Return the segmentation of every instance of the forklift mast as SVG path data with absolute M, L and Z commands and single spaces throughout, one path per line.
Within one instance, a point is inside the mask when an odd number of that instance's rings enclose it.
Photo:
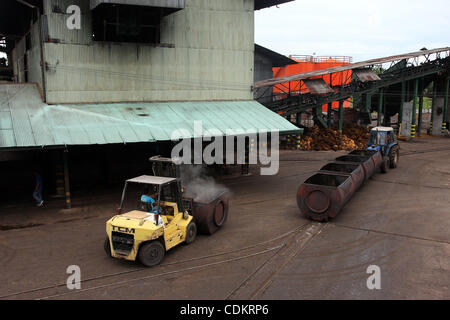
M 181 179 L 180 166 L 175 159 L 170 158 L 166 158 L 159 156 L 152 156 L 149 160 L 152 165 L 152 169 L 153 175 L 158 176 L 165 177 L 178 178 L 176 190 L 171 191 L 176 194 L 176 200 L 177 204 L 181 211 L 187 211 L 192 215 L 193 200 L 188 198 L 183 198 L 183 192 L 181 183 Z
M 152 165 L 152 170 L 154 175 L 157 176 L 177 178 L 180 179 L 180 168 L 179 166 L 174 159 L 170 158 L 166 158 L 159 156 L 154 156 L 149 159 Z

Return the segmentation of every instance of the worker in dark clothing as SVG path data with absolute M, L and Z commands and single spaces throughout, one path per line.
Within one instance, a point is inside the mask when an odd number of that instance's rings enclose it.
M 42 192 L 43 186 L 42 182 L 42 178 L 39 172 L 36 171 L 34 172 L 36 184 L 35 189 L 33 193 L 33 198 L 35 199 L 36 203 L 37 206 L 40 207 L 43 205 Z

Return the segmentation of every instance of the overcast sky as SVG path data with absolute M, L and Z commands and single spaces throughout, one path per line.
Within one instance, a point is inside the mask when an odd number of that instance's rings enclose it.
M 258 11 L 255 16 L 255 42 L 266 47 L 285 55 L 295 54 L 304 55 L 344 55 L 353 56 L 354 61 L 359 61 L 391 55 L 417 51 L 424 47 L 429 49 L 450 46 L 450 0 L 444 0 L 337 0 L 298 0 L 278 6 Z

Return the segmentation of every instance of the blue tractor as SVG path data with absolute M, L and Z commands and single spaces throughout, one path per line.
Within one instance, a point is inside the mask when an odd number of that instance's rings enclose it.
M 367 150 L 380 151 L 383 157 L 383 161 L 380 168 L 382 173 L 387 173 L 390 168 L 396 168 L 398 164 L 400 148 L 396 137 L 393 128 L 387 127 L 374 127 L 371 131 Z

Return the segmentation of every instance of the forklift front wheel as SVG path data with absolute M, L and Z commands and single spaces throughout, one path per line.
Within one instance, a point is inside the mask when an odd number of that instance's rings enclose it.
M 111 249 L 110 242 L 108 236 L 107 236 L 104 243 L 104 248 L 106 255 L 110 257 L 112 256 L 111 253 Z
M 190 244 L 194 242 L 196 238 L 197 232 L 197 227 L 195 222 L 193 221 L 191 221 L 187 227 L 186 230 L 186 241 L 185 239 L 186 244 Z
M 165 253 L 165 249 L 163 245 L 160 241 L 156 240 L 151 242 L 146 243 L 140 248 L 138 256 L 139 256 L 139 260 L 143 265 L 147 267 L 151 267 L 160 264 L 164 257 Z

